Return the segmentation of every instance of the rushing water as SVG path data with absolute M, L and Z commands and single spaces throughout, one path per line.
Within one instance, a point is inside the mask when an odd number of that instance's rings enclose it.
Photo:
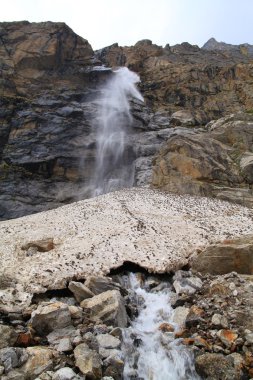
M 124 353 L 125 359 L 124 380 L 198 380 L 200 379 L 194 369 L 193 358 L 189 350 L 178 341 L 174 339 L 174 333 L 164 333 L 158 329 L 162 323 L 167 322 L 176 327 L 172 320 L 173 309 L 170 304 L 170 290 L 167 286 L 164 290 L 157 291 L 152 293 L 141 286 L 134 274 L 130 274 L 130 288 L 132 289 L 133 297 L 137 297 L 141 302 L 139 314 L 137 318 L 132 322 L 131 327 L 124 331 Z
M 92 196 L 95 196 L 124 187 L 129 187 L 133 185 L 133 177 L 134 175 L 133 164 L 127 156 L 126 145 L 126 135 L 131 127 L 132 119 L 129 100 L 133 97 L 143 102 L 143 99 L 136 87 L 136 83 L 140 81 L 138 75 L 124 67 L 114 71 L 112 77 L 103 89 L 103 94 L 99 102 L 99 113 L 96 124 L 94 125 L 96 136 L 96 159 L 93 179 L 90 185 Z

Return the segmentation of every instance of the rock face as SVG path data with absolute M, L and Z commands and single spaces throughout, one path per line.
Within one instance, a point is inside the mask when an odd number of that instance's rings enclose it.
M 143 40 L 130 47 L 121 47 L 116 44 L 96 52 L 98 58 L 110 66 L 126 65 L 141 75 L 141 90 L 149 105 L 158 109 L 163 109 L 171 113 L 184 110 L 192 112 L 196 124 L 204 124 L 212 119 L 216 119 L 229 113 L 253 109 L 252 74 L 252 68 L 253 46 L 246 44 L 237 46 L 208 42 L 201 50 L 198 46 L 187 43 L 173 46 L 166 45 L 164 49 L 148 40 Z
M 95 53 L 87 41 L 77 35 L 63 23 L 40 23 L 17 22 L 0 24 L 0 68 L 1 72 L 0 115 L 0 220 L 18 217 L 60 206 L 89 196 L 86 185 L 93 179 L 96 151 L 96 142 L 93 129 L 96 118 L 101 87 L 113 75 L 111 70 L 101 67 L 102 62 L 112 67 L 124 64 L 141 75 L 140 88 L 145 98 L 145 105 L 132 102 L 133 123 L 127 135 L 126 150 L 126 160 L 135 168 L 134 184 L 138 186 L 150 183 L 152 174 L 152 159 L 164 142 L 174 134 L 174 127 L 191 127 L 198 126 L 231 112 L 253 110 L 252 77 L 252 46 L 246 45 L 231 48 L 209 44 L 201 49 L 186 43 L 172 47 L 168 45 L 164 48 L 155 45 L 149 40 L 139 41 L 135 46 L 122 48 L 115 44 Z M 247 204 L 251 204 L 251 197 L 246 190 L 247 184 L 252 182 L 252 151 L 248 148 L 240 157 L 240 176 L 230 165 L 234 162 L 228 161 L 229 173 L 222 183 L 227 189 L 222 191 L 224 198 L 237 200 L 243 198 Z M 219 159 L 220 143 L 213 142 L 211 147 L 206 143 L 207 154 L 214 154 L 214 163 Z M 227 182 L 230 172 L 234 173 L 232 179 L 242 189 L 238 197 L 237 191 L 231 191 Z M 195 135 L 189 136 L 181 130 L 186 139 L 191 138 L 196 147 Z M 155 178 L 155 184 L 164 188 L 166 184 Z M 184 188 L 197 187 L 187 182 Z M 209 156 L 203 155 L 207 167 Z M 226 160 L 227 150 L 220 158 Z M 209 193 L 209 188 L 198 192 Z M 214 169 L 220 173 L 220 164 Z M 174 189 L 182 186 L 176 183 Z
M 124 190 L 64 206 L 60 208 L 14 220 L 0 223 L 0 308 L 9 311 L 20 310 L 30 303 L 33 293 L 42 293 L 50 289 L 61 289 L 67 287 L 67 283 L 72 280 L 81 280 L 91 276 L 108 274 L 112 268 L 120 267 L 126 261 L 141 265 L 150 272 L 167 272 L 178 269 L 187 264 L 191 255 L 198 250 L 202 250 L 212 242 L 253 233 L 252 213 L 249 209 L 222 201 L 196 197 L 171 195 L 145 188 L 135 188 L 130 190 Z M 31 252 L 29 243 L 51 238 L 54 243 L 54 248 L 46 252 Z M 100 280 L 91 282 L 94 292 L 114 285 Z M 63 310 L 56 308 L 56 312 Z M 26 251 L 21 247 L 27 247 Z
M 176 129 L 163 146 L 154 161 L 152 186 L 165 190 L 182 194 L 186 193 L 212 196 L 236 202 L 252 207 L 253 203 L 252 183 L 253 130 L 253 119 L 252 115 L 236 114 L 208 124 L 205 130 L 200 130 Z

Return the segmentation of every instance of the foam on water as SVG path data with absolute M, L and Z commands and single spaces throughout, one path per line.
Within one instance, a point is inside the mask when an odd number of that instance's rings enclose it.
M 189 350 L 181 344 L 179 340 L 175 340 L 173 333 L 164 333 L 159 330 L 159 327 L 162 323 L 167 322 L 173 325 L 172 319 L 173 311 L 170 302 L 170 290 L 168 287 L 163 290 L 153 293 L 148 291 L 141 287 L 134 274 L 130 274 L 130 286 L 136 297 L 143 301 L 138 316 L 132 323 L 131 327 L 124 331 L 124 353 L 125 359 L 124 376 L 124 380 L 142 379 L 145 380 L 201 380 L 197 374 L 194 367 L 193 357 Z

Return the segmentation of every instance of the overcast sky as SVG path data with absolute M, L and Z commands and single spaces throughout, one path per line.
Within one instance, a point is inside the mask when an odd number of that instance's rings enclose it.
M 94 49 L 104 47 L 116 42 L 123 46 L 135 44 L 139 40 L 148 38 L 158 45 L 174 44 L 186 41 L 201 46 L 211 37 L 229 43 L 238 44 L 247 42 L 253 45 L 253 0 L 8 0 L 1 3 L 0 21 L 12 21 L 25 20 L 37 22 L 42 21 L 62 21 L 68 24 L 75 32 L 88 40 Z

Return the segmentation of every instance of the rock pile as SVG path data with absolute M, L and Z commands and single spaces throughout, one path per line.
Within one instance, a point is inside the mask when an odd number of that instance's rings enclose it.
M 126 292 L 119 283 L 113 282 L 110 278 L 90 276 L 86 279 L 85 284 L 78 282 L 70 282 L 69 287 L 74 293 L 64 297 L 52 297 L 42 296 L 33 302 L 30 308 L 24 309 L 19 313 L 2 314 L 2 324 L 0 324 L 0 372 L 2 380 L 16 379 L 21 380 L 65 380 L 98 379 L 105 378 L 121 379 L 123 368 L 122 354 L 120 350 L 122 337 L 121 328 L 125 328 L 129 322 L 125 306 L 125 298 Z

